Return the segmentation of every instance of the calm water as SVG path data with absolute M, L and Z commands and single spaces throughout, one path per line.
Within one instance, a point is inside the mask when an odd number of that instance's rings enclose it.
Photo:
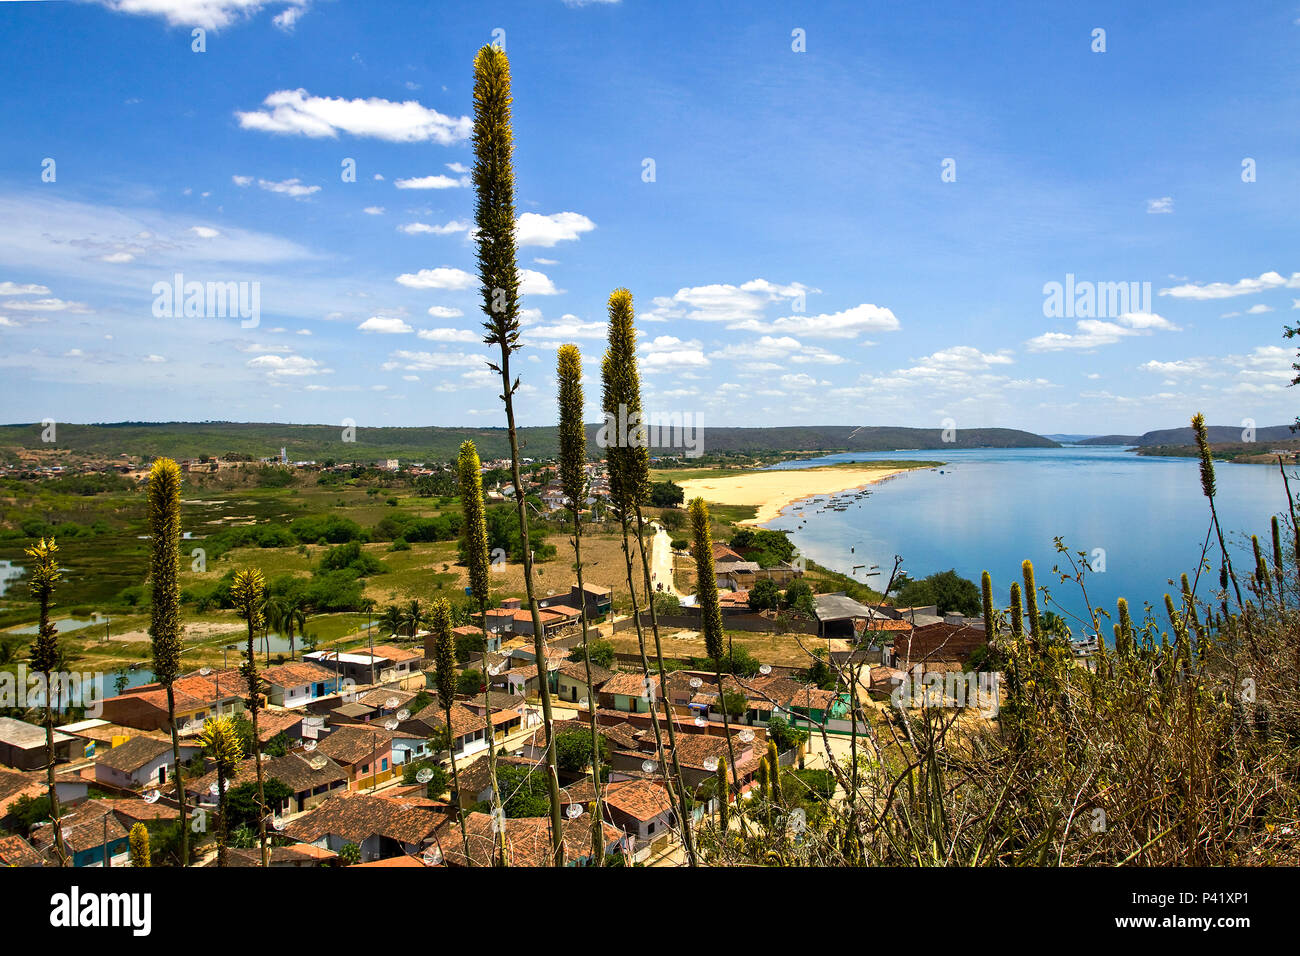
M 872 494 L 839 513 L 802 505 L 802 520 L 789 507 L 767 527 L 792 531 L 794 542 L 811 560 L 846 573 L 855 565 L 880 565 L 881 576 L 864 580 L 883 588 L 896 553 L 904 558 L 904 567 L 914 578 L 949 568 L 978 583 L 982 570 L 990 571 L 998 600 L 1006 602 L 1010 583 L 1019 580 L 1021 560 L 1033 559 L 1039 585 L 1048 585 L 1066 609 L 1079 614 L 1084 605 L 1076 585 L 1061 585 L 1051 569 L 1062 561 L 1053 548 L 1056 535 L 1073 551 L 1105 550 L 1105 572 L 1088 576 L 1091 603 L 1113 610 L 1116 598 L 1125 596 L 1136 613 L 1144 601 L 1155 604 L 1163 621 L 1163 596 L 1181 572 L 1194 573 L 1210 519 L 1195 459 L 1138 457 L 1117 446 L 1084 446 L 1049 449 L 954 449 L 842 454 L 776 466 L 804 467 L 835 462 L 886 459 L 944 460 L 943 468 L 906 473 L 872 486 Z M 1216 464 L 1218 511 L 1239 575 L 1253 568 L 1248 535 L 1253 532 L 1269 543 L 1269 517 L 1287 509 L 1286 495 L 1277 466 Z M 1217 571 L 1202 578 L 1198 596 L 1217 586 Z M 1295 469 L 1289 468 L 1295 490 L 1300 491 Z

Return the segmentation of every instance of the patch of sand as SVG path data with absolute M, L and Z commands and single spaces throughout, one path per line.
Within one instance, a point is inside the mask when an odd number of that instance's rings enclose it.
M 733 476 L 679 481 L 688 502 L 693 497 L 703 497 L 706 501 L 719 504 L 757 507 L 756 517 L 743 524 L 762 525 L 776 518 L 787 505 L 816 495 L 835 494 L 865 487 L 910 469 L 870 467 L 854 468 L 831 467 L 829 468 L 781 469 L 743 473 Z

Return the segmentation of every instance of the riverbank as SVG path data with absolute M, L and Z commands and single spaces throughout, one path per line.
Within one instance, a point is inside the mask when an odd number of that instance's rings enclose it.
M 679 482 L 688 501 L 695 497 L 702 497 L 709 503 L 754 507 L 758 510 L 753 518 L 740 523 L 761 526 L 776 518 L 785 507 L 816 495 L 837 494 L 859 490 L 909 470 L 934 467 L 942 463 L 927 461 L 892 461 L 888 462 L 857 462 L 809 468 L 788 468 L 739 473 L 735 475 L 684 480 Z

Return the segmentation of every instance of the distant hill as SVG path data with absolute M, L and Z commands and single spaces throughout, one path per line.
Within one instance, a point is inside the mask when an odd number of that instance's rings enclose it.
M 1081 444 L 1096 437 L 1089 434 L 1048 434 L 1041 436 L 1056 442 L 1064 444 Z
M 86 425 L 58 424 L 55 444 L 42 443 L 40 424 L 0 425 L 0 452 L 11 459 L 17 448 L 45 451 L 58 448 L 76 455 L 106 459 L 120 456 L 192 458 L 233 453 L 257 458 L 277 456 L 283 446 L 290 460 L 373 460 L 396 457 L 405 461 L 446 461 L 454 458 L 462 441 L 472 438 L 485 460 L 509 455 L 508 434 L 505 428 L 441 427 L 355 427 L 354 441 L 345 443 L 342 426 L 215 422 L 124 422 Z M 893 427 L 813 426 L 738 428 L 705 426 L 702 438 L 704 454 L 766 454 L 988 447 L 1056 447 L 1057 442 L 1015 429 L 957 429 L 952 442 L 944 442 L 942 430 Z M 558 450 L 555 426 L 519 428 L 522 455 L 534 458 L 553 458 Z M 589 451 L 596 455 L 598 425 L 588 425 Z
M 1088 445 L 1111 444 L 1123 444 L 1141 447 L 1166 446 L 1170 447 L 1195 445 L 1195 434 L 1189 426 L 1185 427 L 1149 431 L 1140 436 L 1112 435 L 1093 438 L 1078 443 Z M 1238 444 L 1242 442 L 1243 427 L 1239 426 L 1208 426 L 1207 431 L 1211 444 Z M 1288 440 L 1296 437 L 1288 425 L 1257 427 L 1255 435 L 1255 442 L 1274 442 Z
M 1137 444 L 1140 440 L 1141 436 L 1128 435 L 1104 435 L 1083 439 L 1075 443 L 1082 445 L 1123 445 L 1132 446 Z

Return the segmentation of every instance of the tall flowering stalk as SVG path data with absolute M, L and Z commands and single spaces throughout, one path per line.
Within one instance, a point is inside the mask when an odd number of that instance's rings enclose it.
M 512 97 L 509 64 L 505 52 L 489 44 L 479 50 L 475 62 L 473 143 L 476 157 L 472 176 L 476 194 L 477 254 L 485 316 L 485 344 L 499 346 L 500 362 L 489 366 L 501 376 L 512 463 L 512 475 L 520 532 L 526 594 L 531 614 L 546 742 L 545 765 L 548 794 L 553 865 L 563 866 L 564 856 L 561 808 L 550 689 L 547 681 L 545 640 L 534 594 L 532 558 L 513 400 L 520 381 L 510 373 L 510 356 L 520 348 L 519 279 L 516 258 L 514 184 L 512 159 L 513 141 L 510 118 Z
M 457 464 L 458 493 L 461 501 L 463 537 L 471 593 L 479 607 L 484 645 L 485 701 L 485 720 L 489 744 L 487 757 L 489 770 L 498 866 L 506 866 L 506 838 L 498 784 L 491 705 L 491 679 L 493 674 L 488 664 L 488 634 L 486 613 L 490 598 L 490 561 L 482 487 L 481 462 L 473 441 L 465 441 L 460 448 Z
M 559 409 L 559 479 L 570 510 L 576 579 L 581 600 L 580 621 L 588 701 L 588 716 L 593 757 L 593 780 L 595 792 L 592 826 L 593 856 L 598 867 L 604 865 L 604 817 L 601 788 L 599 758 L 600 750 L 595 711 L 594 690 L 589 649 L 589 630 L 581 548 L 582 523 L 581 518 L 582 503 L 586 495 L 586 432 L 583 420 L 583 400 L 581 355 L 577 345 L 565 344 L 557 352 L 558 405 Z
M 189 865 L 189 831 L 175 706 L 174 683 L 180 674 L 182 640 L 179 587 L 180 503 L 181 471 L 175 460 L 161 457 L 153 463 L 148 480 L 148 517 L 150 536 L 151 621 L 149 631 L 152 643 L 154 677 L 165 688 L 174 763 L 174 779 L 179 811 L 180 854 L 182 867 Z
M 456 735 L 453 730 L 451 713 L 455 698 L 455 658 L 449 602 L 444 598 L 438 598 L 433 601 L 430 617 L 434 655 L 436 687 L 440 703 L 443 708 L 448 737 L 448 748 L 452 770 L 453 782 L 457 796 L 454 809 L 460 827 L 466 860 L 470 859 L 466 822 L 460 806 L 461 791 L 459 783 L 458 767 L 454 752 Z M 489 735 L 489 750 L 493 747 Z
M 721 660 L 723 653 L 723 624 L 716 580 L 709 513 L 704 499 L 697 497 L 689 504 L 689 517 L 692 529 L 694 557 L 697 571 L 697 601 L 701 615 L 701 627 L 707 653 L 713 660 L 733 785 L 738 795 L 740 789 L 721 669 Z
M 247 630 L 246 658 L 241 664 L 241 671 L 245 679 L 248 693 L 245 703 L 252 723 L 259 819 L 259 839 L 261 863 L 263 867 L 269 866 L 269 854 L 266 821 L 268 811 L 265 802 L 258 713 L 260 709 L 260 689 L 254 645 L 256 631 L 264 624 L 265 586 L 261 570 L 248 569 L 236 572 L 231 589 L 231 599 L 238 616 L 246 622 Z
M 239 735 L 231 718 L 225 715 L 208 719 L 200 736 L 208 757 L 214 763 L 217 776 L 218 792 L 218 852 L 217 865 L 225 868 L 228 864 L 229 823 L 228 818 L 228 783 L 244 756 Z
M 41 673 L 44 679 L 44 718 L 46 742 L 46 780 L 56 851 L 61 868 L 70 865 L 61 825 L 61 813 L 55 781 L 54 718 L 52 695 L 55 679 L 53 673 L 59 666 L 58 630 L 50 618 L 53 591 L 62 574 L 56 557 L 58 550 L 55 540 L 42 538 L 36 546 L 24 550 L 30 564 L 29 590 L 39 605 L 39 622 L 36 640 L 31 647 L 30 660 L 33 669 Z
M 1209 502 L 1213 524 L 1220 547 L 1221 561 L 1220 584 L 1226 590 L 1229 580 L 1231 580 L 1239 608 L 1245 608 L 1222 530 L 1220 526 L 1215 502 L 1216 490 L 1216 481 L 1211 450 L 1208 438 L 1208 433 L 1203 413 L 1197 413 L 1191 420 L 1191 426 L 1194 431 L 1200 459 L 1200 475 L 1203 492 Z
M 649 456 L 645 425 L 641 420 L 642 406 L 636 356 L 633 303 L 630 291 L 617 288 L 609 297 L 608 347 L 602 362 L 602 405 L 608 433 L 614 424 L 619 434 L 606 441 L 612 504 L 621 524 L 628 585 L 644 673 L 649 684 L 650 669 L 644 633 L 637 604 L 630 533 L 633 521 L 641 560 L 644 591 L 651 618 L 659 683 L 659 697 L 664 696 L 666 676 L 648 560 L 645 550 L 642 505 L 649 495 Z M 672 774 L 664 773 L 670 799 L 676 799 L 684 846 L 690 866 L 697 865 L 690 815 L 677 752 L 675 724 L 670 706 L 664 705 Z M 656 698 L 650 709 L 660 767 L 667 770 Z

